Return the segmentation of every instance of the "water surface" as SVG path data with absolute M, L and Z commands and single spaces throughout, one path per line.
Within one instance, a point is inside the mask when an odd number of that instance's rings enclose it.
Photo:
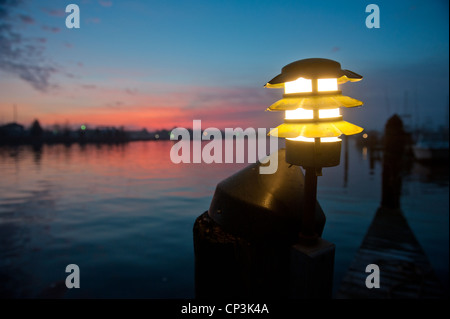
M 194 263 L 192 229 L 196 217 L 208 209 L 216 184 L 248 164 L 172 164 L 169 155 L 173 142 L 167 141 L 135 142 L 122 145 L 45 145 L 40 148 L 25 146 L 0 148 L 0 293 L 0 297 L 132 298 L 194 298 Z M 336 243 L 335 288 L 337 288 L 361 242 L 379 205 L 381 194 L 381 162 L 371 162 L 366 150 L 360 150 L 350 143 L 347 174 L 345 172 L 344 155 L 340 166 L 324 169 L 318 183 L 318 199 L 327 217 L 323 238 Z M 402 208 L 409 223 L 442 281 L 448 283 L 448 206 L 448 168 L 430 168 L 415 163 L 410 173 L 404 177 Z M 81 287 L 64 293 L 65 267 L 73 262 L 81 269 Z

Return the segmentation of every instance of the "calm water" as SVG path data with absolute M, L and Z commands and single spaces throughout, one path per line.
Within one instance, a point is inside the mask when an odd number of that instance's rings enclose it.
M 26 146 L 0 149 L 0 297 L 130 298 L 194 298 L 194 266 L 192 228 L 196 217 L 208 209 L 216 184 L 248 164 L 172 164 L 169 157 L 172 142 L 135 142 L 120 146 L 73 145 L 68 147 L 62 145 L 44 146 L 39 151 Z M 319 178 L 318 198 L 327 217 L 323 238 L 336 243 L 335 285 L 337 289 L 379 205 L 381 194 L 381 162 L 374 162 L 372 169 L 367 153 L 350 144 L 348 174 L 345 178 L 343 159 L 339 167 L 324 169 L 324 175 Z M 449 188 L 448 167 L 433 170 L 415 163 L 409 175 L 405 176 L 402 203 L 404 213 L 442 282 L 448 282 L 449 255 L 448 242 Z M 65 267 L 73 262 L 81 268 L 81 289 L 70 289 L 64 296 Z

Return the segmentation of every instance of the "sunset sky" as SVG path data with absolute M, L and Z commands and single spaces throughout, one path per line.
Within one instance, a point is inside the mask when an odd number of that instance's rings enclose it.
M 264 111 L 267 107 L 281 97 L 282 91 L 262 88 L 264 84 L 280 72 L 284 65 L 300 59 L 315 57 L 328 58 L 340 62 L 343 67 L 365 76 L 361 82 L 342 84 L 343 94 L 365 101 L 364 107 L 344 111 L 344 119 L 368 129 L 381 129 L 389 116 L 395 112 L 409 115 L 410 124 L 446 124 L 448 120 L 449 52 L 449 21 L 447 0 L 409 1 L 259 1 L 212 0 L 196 1 L 42 0 L 38 1 L 0 0 L 0 124 L 13 121 L 13 105 L 17 105 L 19 123 L 29 125 L 35 117 L 45 126 L 68 123 L 72 125 L 109 125 L 151 129 L 170 128 L 176 126 L 191 127 L 194 119 L 202 119 L 202 127 L 275 127 L 281 123 L 283 115 Z M 81 14 L 81 29 L 67 29 L 65 7 L 71 3 L 79 4 Z M 380 7 L 381 25 L 380 29 L 368 29 L 365 24 L 366 16 L 365 7 L 374 2 Z

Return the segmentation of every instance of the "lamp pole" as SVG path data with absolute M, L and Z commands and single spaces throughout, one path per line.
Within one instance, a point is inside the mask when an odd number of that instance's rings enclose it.
M 304 199 L 304 211 L 302 215 L 302 227 L 300 237 L 305 240 L 312 240 L 317 239 L 317 234 L 315 231 L 315 213 L 317 193 L 317 179 L 316 168 L 312 167 L 305 167 L 305 176 Z

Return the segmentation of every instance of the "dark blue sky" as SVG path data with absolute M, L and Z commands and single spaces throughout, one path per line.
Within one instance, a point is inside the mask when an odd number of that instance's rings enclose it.
M 178 125 L 189 126 L 193 119 L 201 119 L 206 126 L 229 127 L 276 127 L 281 121 L 283 115 L 264 112 L 267 107 L 281 97 L 282 91 L 263 89 L 263 85 L 280 71 L 283 66 L 296 60 L 313 57 L 329 58 L 340 62 L 342 66 L 365 76 L 361 82 L 342 84 L 343 93 L 366 102 L 362 108 L 344 111 L 345 119 L 368 129 L 381 129 L 389 115 L 398 112 L 411 114 L 410 124 L 445 124 L 448 117 L 449 42 L 448 1 L 220 1 L 72 1 L 26 1 L 0 0 L 0 108 L 0 121 L 11 121 L 11 105 L 18 104 L 19 121 L 27 123 L 37 116 L 45 125 L 60 122 L 119 125 L 153 128 Z M 77 3 L 81 11 L 81 29 L 65 28 L 65 5 Z M 365 24 L 367 14 L 364 9 L 372 2 L 380 7 L 381 28 L 369 30 Z

